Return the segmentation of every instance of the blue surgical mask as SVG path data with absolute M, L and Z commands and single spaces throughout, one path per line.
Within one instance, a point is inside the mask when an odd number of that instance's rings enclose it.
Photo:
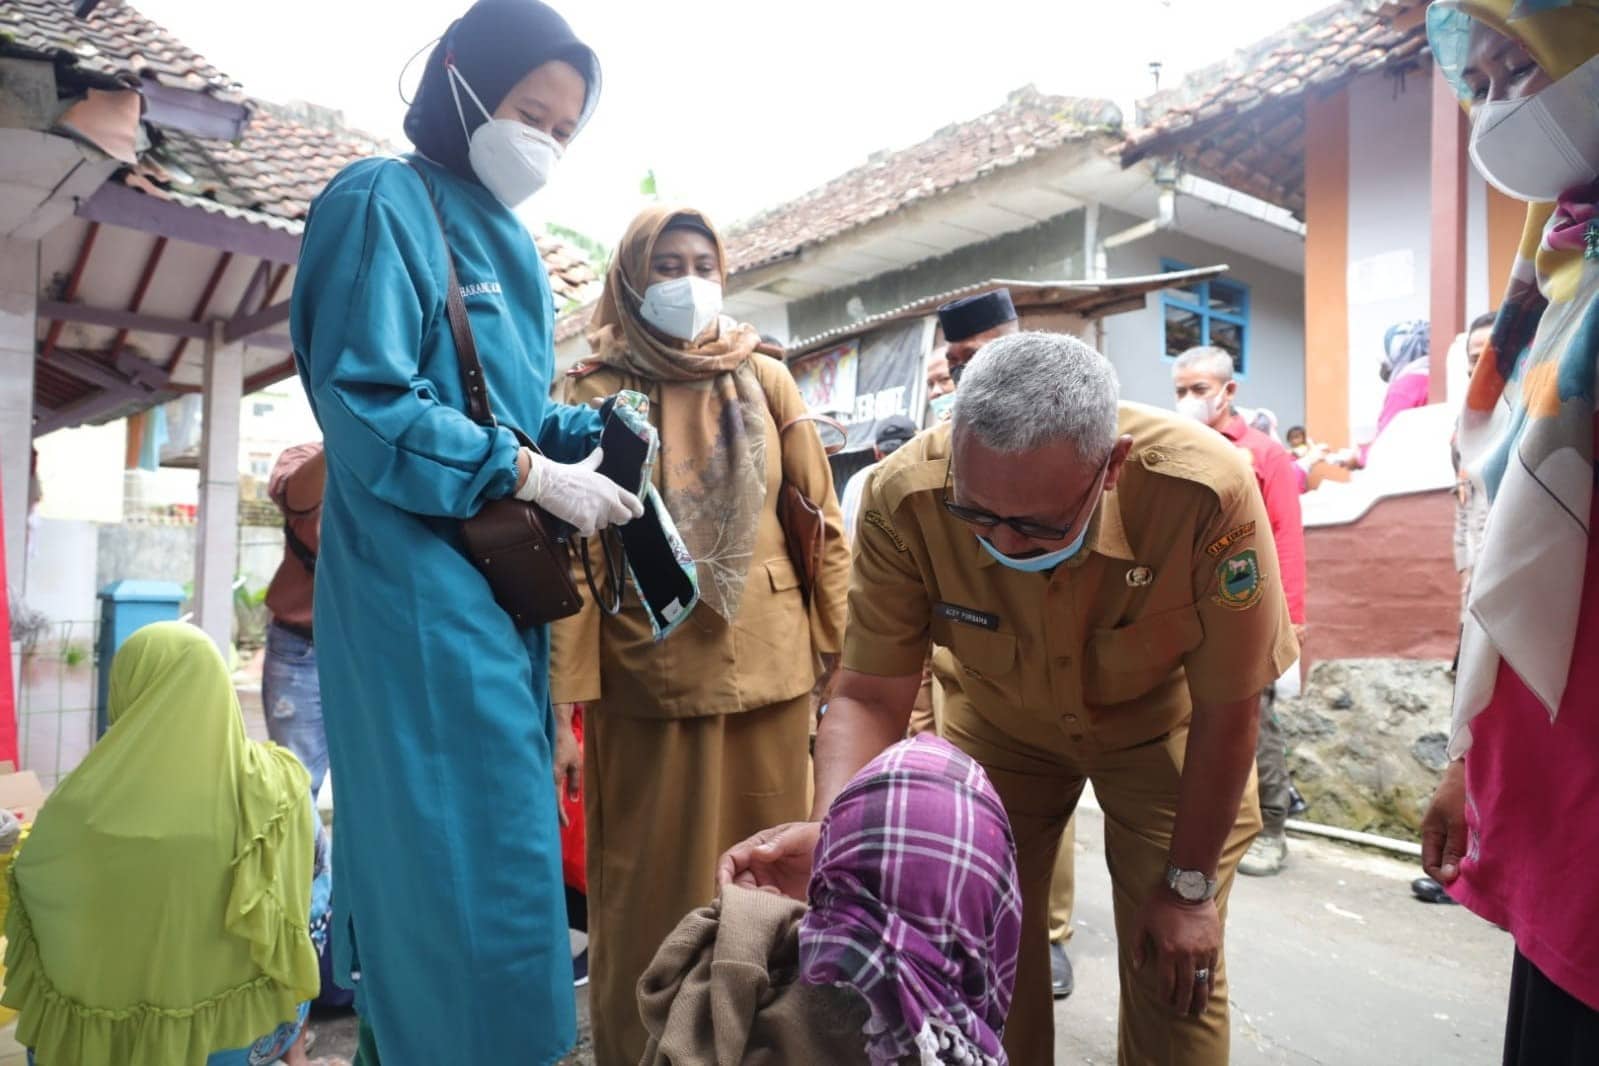
M 978 537 L 980 544 L 998 562 L 1012 569 L 1025 572 L 1040 572 L 1052 569 L 1068 561 L 1080 551 L 1086 540 L 1091 523 L 1087 523 L 1077 537 L 1069 546 L 1053 552 L 1023 559 L 1019 559 L 1000 552 L 986 537 Z

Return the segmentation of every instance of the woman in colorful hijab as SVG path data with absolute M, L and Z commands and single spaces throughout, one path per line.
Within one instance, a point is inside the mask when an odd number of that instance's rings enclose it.
M 135 1066 L 233 1066 L 274 1061 L 297 1041 L 309 1001 L 319 991 L 318 961 L 310 930 L 316 831 L 307 771 L 286 749 L 247 740 L 230 676 L 210 638 L 193 626 L 163 622 L 134 632 L 114 659 L 109 683 L 108 732 L 52 794 L 11 866 L 4 1003 L 20 1011 L 17 1035 L 43 1066 L 101 1063 Z
M 617 248 L 589 339 L 594 358 L 571 371 L 565 399 L 574 406 L 627 389 L 644 394 L 661 442 L 653 481 L 697 566 L 701 604 L 667 639 L 658 642 L 647 611 L 630 587 L 619 614 L 605 618 L 595 603 L 553 627 L 552 685 L 557 705 L 584 702 L 590 941 L 590 1002 L 598 1066 L 636 1066 L 645 1045 L 634 990 L 656 947 L 684 914 L 716 896 L 715 867 L 719 852 L 767 825 L 798 819 L 806 813 L 811 694 L 826 657 L 841 649 L 849 560 L 825 451 L 799 391 L 783 362 L 758 352 L 757 330 L 720 313 L 726 261 L 720 237 L 702 212 L 656 206 L 637 216 Z M 809 600 L 788 550 L 777 504 L 786 481 L 823 509 L 827 528 L 826 553 Z
M 314 597 L 314 637 L 340 832 L 335 835 L 335 978 L 355 991 L 366 1039 L 361 1066 L 376 1066 L 374 1048 L 396 1064 L 551 1062 L 570 1049 L 577 1031 L 553 776 L 554 721 L 548 695 L 548 628 L 515 624 L 463 548 L 459 525 L 490 502 L 513 498 L 536 503 L 585 534 L 638 515 L 639 502 L 598 472 L 598 413 L 551 403 L 554 304 L 544 263 L 518 209 L 540 189 L 593 112 L 600 90 L 598 61 L 557 12 L 535 0 L 479 0 L 448 28 L 429 58 L 404 127 L 417 153 L 358 161 L 337 174 L 311 206 L 296 276 L 290 322 L 298 371 L 324 435 L 327 467 Z M 481 363 L 491 419 L 473 420 L 447 307 L 452 270 Z
M 1516 941 L 1505 1063 L 1547 1066 L 1592 1062 L 1599 1039 L 1599 970 L 1591 954 L 1599 938 L 1599 894 L 1590 887 L 1599 868 L 1599 542 L 1594 537 L 1595 376 L 1599 365 L 1599 0 L 1437 0 L 1428 11 L 1428 33 L 1439 67 L 1472 111 L 1471 157 L 1487 181 L 1530 204 L 1526 233 L 1489 344 L 1474 371 L 1458 436 L 1465 472 L 1492 503 L 1473 579 L 1458 674 L 1450 766 L 1424 822 L 1423 865 L 1461 903 L 1512 933 Z
M 1003 805 L 981 768 L 959 749 L 929 733 L 888 748 L 858 773 L 840 794 L 824 819 L 807 905 L 776 894 L 729 883 L 718 901 L 685 917 L 663 944 L 638 988 L 639 1007 L 649 1034 L 645 1066 L 776 1066 L 789 1063 L 827 1063 L 836 1066 L 1003 1066 L 1002 1032 L 1014 985 L 1021 916 L 1014 843 Z

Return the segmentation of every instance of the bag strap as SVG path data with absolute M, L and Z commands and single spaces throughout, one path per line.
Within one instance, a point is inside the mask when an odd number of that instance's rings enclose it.
M 467 399 L 468 415 L 477 423 L 487 426 L 497 425 L 487 397 L 486 382 L 456 270 L 443 217 L 426 176 L 413 160 L 406 160 L 421 179 L 438 224 L 446 250 L 447 273 L 446 310 L 461 369 L 463 388 Z
M 413 160 L 406 160 L 421 179 L 426 190 L 446 248 L 447 275 L 446 310 L 461 367 L 463 389 L 466 395 L 469 417 L 479 424 L 492 427 L 498 424 L 488 401 L 485 378 L 455 266 L 443 217 L 426 176 Z M 602 535 L 600 539 L 607 577 L 611 580 L 613 595 L 609 600 L 601 594 L 590 563 L 586 537 L 581 539 L 578 547 L 589 588 L 605 615 L 616 615 L 622 606 L 625 559 L 619 543 L 614 557 L 611 541 Z M 536 445 L 530 440 L 523 439 L 522 443 L 536 451 Z
M 314 575 L 316 565 L 317 555 L 295 532 L 290 521 L 286 518 L 283 526 L 286 545 L 289 551 L 300 563 L 306 571 Z
M 829 427 L 837 431 L 842 438 L 836 445 L 824 445 L 824 452 L 830 457 L 839 453 L 847 446 L 848 438 L 847 428 L 840 421 L 825 415 L 814 413 L 807 413 L 796 417 L 783 424 L 779 428 L 780 439 L 791 428 L 800 422 L 812 422 Z

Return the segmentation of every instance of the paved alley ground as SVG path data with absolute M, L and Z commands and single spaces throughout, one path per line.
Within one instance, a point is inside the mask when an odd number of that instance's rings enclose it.
M 1512 949 L 1510 938 L 1458 907 L 1426 905 L 1412 899 L 1407 885 L 1420 872 L 1411 862 L 1329 842 L 1293 837 L 1291 863 L 1281 876 L 1264 881 L 1240 877 L 1232 899 L 1228 936 L 1233 1022 L 1233 1066 L 1488 1066 L 1499 1062 Z M 1103 817 L 1089 794 L 1079 814 L 1076 931 L 1071 948 L 1077 987 L 1074 997 L 1057 1005 L 1056 1065 L 1115 1064 L 1117 989 L 1110 884 L 1103 857 Z M 319 1055 L 353 1056 L 356 1035 L 353 1016 L 315 1020 Z M 567 1066 L 587 1066 L 587 994 L 578 993 L 582 1042 Z M 251 735 L 263 736 L 258 699 L 247 689 L 242 694 Z

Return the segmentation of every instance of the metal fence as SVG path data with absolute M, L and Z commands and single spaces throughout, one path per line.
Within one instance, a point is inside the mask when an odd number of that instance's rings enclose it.
M 98 688 L 98 623 L 94 621 L 52 622 L 21 657 L 18 708 L 18 736 L 21 768 L 35 771 L 45 788 L 52 788 L 62 776 L 77 766 L 87 754 L 94 741 L 95 706 Z

